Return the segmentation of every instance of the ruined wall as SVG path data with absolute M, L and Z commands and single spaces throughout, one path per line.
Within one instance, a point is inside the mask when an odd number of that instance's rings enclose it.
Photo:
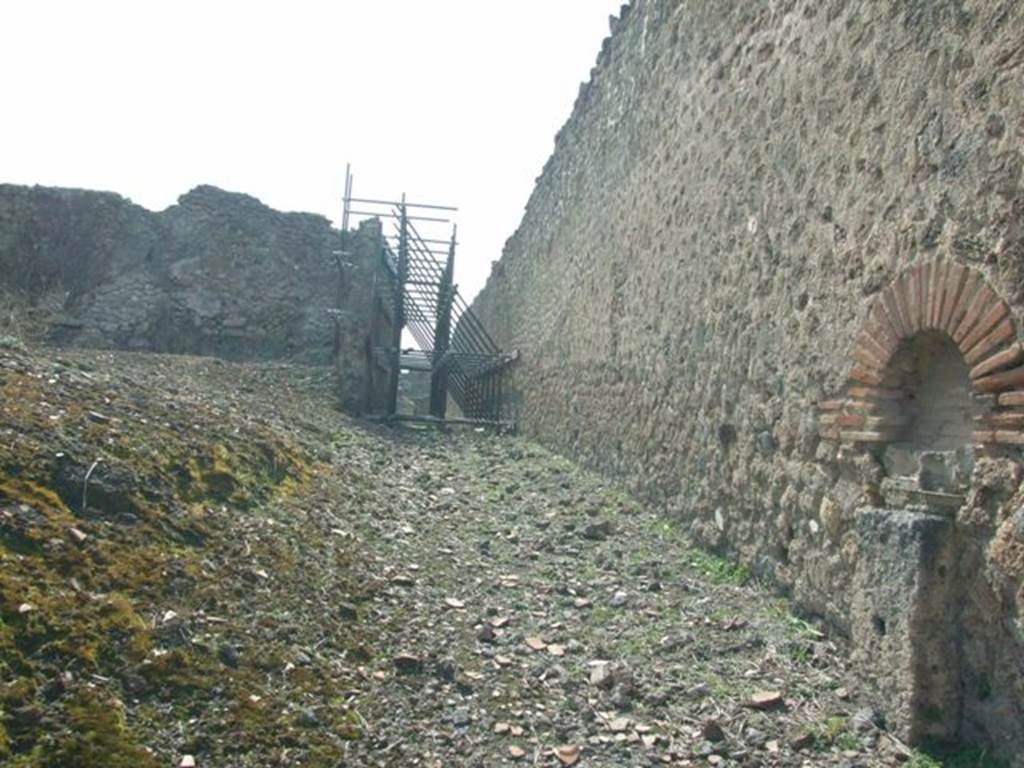
M 884 503 L 884 480 L 897 473 L 884 445 L 823 438 L 819 404 L 843 393 L 863 323 L 883 290 L 910 266 L 939 258 L 975 269 L 1018 321 L 1024 305 L 1024 44 L 1024 4 L 991 0 L 820 1 L 636 0 L 613 25 L 610 36 L 526 208 L 524 217 L 474 307 L 503 348 L 522 351 L 515 375 L 517 421 L 526 432 L 623 480 L 679 518 L 700 542 L 728 550 L 791 592 L 803 606 L 859 636 L 856 584 L 875 584 L 862 570 L 883 556 L 859 557 L 859 549 L 888 538 L 856 520 L 860 511 Z M 961 699 L 951 704 L 956 735 L 1024 751 L 1024 538 L 1017 448 L 970 448 L 970 481 L 953 527 L 958 576 L 954 617 Z M 907 523 L 905 537 L 950 528 Z
M 251 197 L 206 186 L 196 187 L 163 212 L 150 212 L 117 195 L 92 191 L 0 185 L 0 289 L 23 298 L 26 305 L 55 302 L 60 314 L 51 319 L 49 337 L 59 343 L 217 356 L 233 359 L 286 359 L 319 364 L 329 364 L 337 353 L 361 377 L 367 311 L 331 318 L 326 309 L 356 305 L 370 294 L 370 270 L 360 261 L 367 253 L 353 245 L 359 234 L 340 235 L 322 215 L 277 212 Z M 342 247 L 355 253 L 339 262 L 334 253 Z

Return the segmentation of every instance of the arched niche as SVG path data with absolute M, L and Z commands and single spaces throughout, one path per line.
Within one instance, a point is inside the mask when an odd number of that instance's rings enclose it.
M 921 451 L 947 451 L 970 445 L 1024 445 L 1024 353 L 1009 306 L 996 294 L 980 272 L 949 260 L 920 261 L 899 275 L 872 303 L 851 352 L 847 384 L 841 396 L 819 403 L 821 438 L 842 442 L 879 445 L 900 444 Z

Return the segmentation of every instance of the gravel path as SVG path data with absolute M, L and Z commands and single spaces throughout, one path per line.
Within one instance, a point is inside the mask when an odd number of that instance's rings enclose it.
M 844 666 L 843 641 L 792 615 L 786 603 L 729 562 L 690 547 L 671 522 L 599 478 L 521 438 L 466 431 L 389 430 L 355 422 L 332 408 L 331 383 L 322 370 L 281 365 L 237 365 L 195 358 L 54 350 L 0 352 L 0 573 L 0 756 L 15 766 L 533 766 L 827 766 L 942 765 L 905 749 L 886 733 Z

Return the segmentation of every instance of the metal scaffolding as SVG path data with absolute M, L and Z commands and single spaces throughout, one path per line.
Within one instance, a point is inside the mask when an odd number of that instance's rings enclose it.
M 453 281 L 458 229 L 449 216 L 458 210 L 449 206 L 409 202 L 404 194 L 398 201 L 352 197 L 352 173 L 346 172 L 343 222 L 346 226 L 351 216 L 375 217 L 390 226 L 383 233 L 375 301 L 379 301 L 389 321 L 390 333 L 387 345 L 377 344 L 371 349 L 371 363 L 387 374 L 386 416 L 398 417 L 399 378 L 402 370 L 430 371 L 430 411 L 432 419 L 446 419 L 449 395 L 467 419 L 484 422 L 507 423 L 504 399 L 509 368 L 518 357 L 518 352 L 503 353 L 459 292 Z M 402 349 L 403 330 L 407 328 L 418 349 Z M 443 226 L 445 234 L 450 226 L 450 237 L 443 237 L 434 231 Z

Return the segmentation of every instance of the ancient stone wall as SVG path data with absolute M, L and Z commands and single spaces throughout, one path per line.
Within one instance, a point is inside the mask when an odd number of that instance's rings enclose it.
M 522 352 L 514 375 L 516 418 L 526 432 L 615 476 L 680 519 L 700 542 L 732 552 L 858 641 L 861 658 L 870 659 L 869 634 L 903 638 L 892 656 L 863 665 L 885 708 L 897 700 L 907 705 L 890 713 L 908 735 L 941 735 L 995 742 L 1011 753 L 1024 747 L 1024 527 L 1017 437 L 1024 419 L 1002 409 L 1019 399 L 1004 375 L 987 401 L 963 374 L 999 353 L 988 374 L 1021 362 L 1010 350 L 1024 305 L 1024 5 L 1008 0 L 781 0 L 637 0 L 617 19 L 513 236 L 474 307 L 502 347 Z M 940 411 L 978 413 L 975 440 L 957 450 L 904 443 L 897 426 L 917 413 L 912 407 L 886 416 L 895 347 L 924 333 L 945 333 L 969 360 L 938 385 Z M 906 539 L 921 553 L 903 576 L 921 588 L 885 591 L 885 569 L 900 553 L 885 547 Z M 950 632 L 933 641 L 955 649 L 950 680 L 929 680 L 927 637 L 938 622 Z M 952 327 L 938 325 L 950 306 L 962 312 Z M 928 421 L 910 432 L 928 436 L 943 428 Z M 931 571 L 941 550 L 956 567 Z M 946 433 L 954 442 L 967 434 L 957 426 Z M 934 314 L 912 322 L 903 310 Z M 899 516 L 874 513 L 899 506 Z M 892 678 L 904 695 L 891 696 Z
M 59 315 L 52 320 L 48 335 L 58 343 L 219 356 L 231 359 L 287 359 L 324 365 L 337 358 L 350 375 L 346 402 L 361 396 L 372 273 L 371 249 L 362 247 L 359 232 L 340 235 L 322 215 L 277 212 L 251 197 L 203 185 L 182 196 L 177 204 L 159 213 L 150 212 L 117 195 L 92 191 L 0 185 L 0 288 L 17 295 L 28 305 L 58 296 Z M 327 309 L 348 310 L 332 316 Z

